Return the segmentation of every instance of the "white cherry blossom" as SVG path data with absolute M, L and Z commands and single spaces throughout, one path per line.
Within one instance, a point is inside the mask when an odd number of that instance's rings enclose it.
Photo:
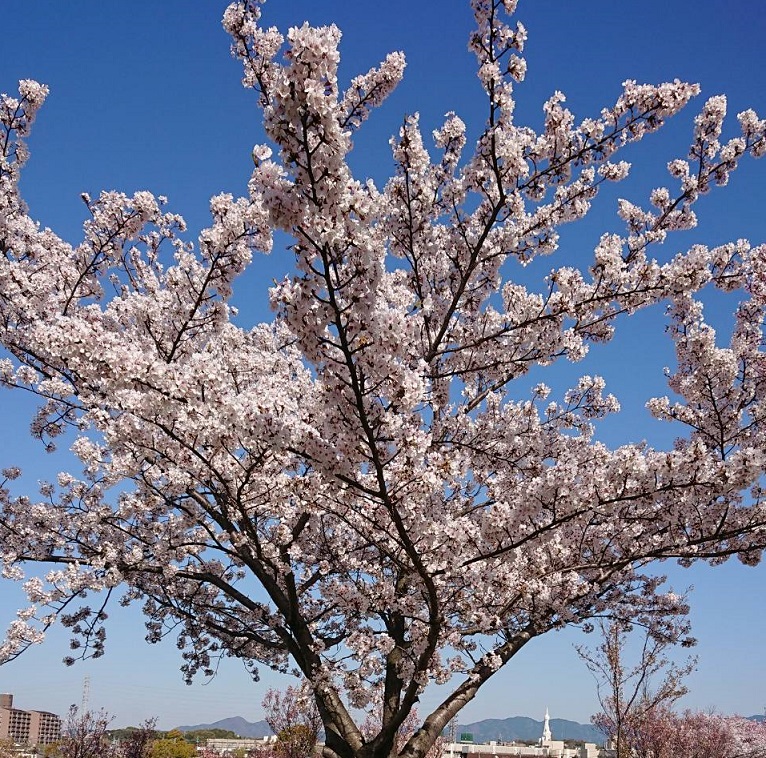
M 210 201 L 211 225 L 191 241 L 184 220 L 149 192 L 82 195 L 88 213 L 80 243 L 72 245 L 30 219 L 18 187 L 30 127 L 48 89 L 27 79 L 0 101 L 0 340 L 8 353 L 0 364 L 2 384 L 36 393 L 42 401 L 31 430 L 51 450 L 63 436 L 82 465 L 31 495 L 15 491 L 18 468 L 7 466 L 0 490 L 0 560 L 3 576 L 23 581 L 28 598 L 0 647 L 0 659 L 16 657 L 57 620 L 72 629 L 74 658 L 104 653 L 109 602 L 140 603 L 146 615 L 149 641 L 176 636 L 186 678 L 213 669 L 220 656 L 239 657 L 256 677 L 258 665 L 298 673 L 313 691 L 325 728 L 327 758 L 423 757 L 452 717 L 529 641 L 551 630 L 610 614 L 660 630 L 685 604 L 644 568 L 657 559 L 757 562 L 766 543 L 766 506 L 762 484 L 766 466 L 765 249 L 740 239 L 721 245 L 662 246 L 676 231 L 694 230 L 698 197 L 726 183 L 740 160 L 766 152 L 766 123 L 750 110 L 738 115 L 739 129 L 731 138 L 724 97 L 708 99 L 694 123 L 691 147 L 668 165 L 669 184 L 618 204 L 625 233 L 605 232 L 589 257 L 562 252 L 559 228 L 591 214 L 602 184 L 626 179 L 631 166 L 616 153 L 661 127 L 700 91 L 681 81 L 652 85 L 626 81 L 616 103 L 580 121 L 558 91 L 544 105 L 541 133 L 514 122 L 515 91 L 525 77 L 523 25 L 509 22 L 515 1 L 473 0 L 476 28 L 469 38 L 489 107 L 484 131 L 471 137 L 459 115 L 451 112 L 429 138 L 413 113 L 390 142 L 396 171 L 383 188 L 354 175 L 346 159 L 354 135 L 404 76 L 405 57 L 397 52 L 343 86 L 338 77 L 340 30 L 303 24 L 284 34 L 261 25 L 261 2 L 242 0 L 227 8 L 223 23 L 263 110 L 266 144 L 256 144 L 247 197 L 218 194 Z M 622 319 L 651 306 L 666 310 L 678 362 L 668 373 L 668 397 L 646 398 L 650 414 L 676 424 L 680 437 L 670 451 L 636 443 L 610 448 L 597 435 L 600 420 L 619 411 L 619 398 L 599 375 L 586 373 L 563 393 L 539 379 L 554 365 L 582 360 L 594 344 L 615 339 Z M 274 321 L 245 330 L 232 322 L 231 294 L 271 245 L 275 230 L 291 235 L 296 267 L 270 290 Z M 702 290 L 717 287 L 739 297 L 728 345 L 704 317 Z M 445 700 L 399 748 L 395 738 L 428 683 L 451 685 Z M 544 254 L 551 270 L 537 288 L 512 272 Z M 356 706 L 382 714 L 376 734 L 365 733 L 353 717 Z

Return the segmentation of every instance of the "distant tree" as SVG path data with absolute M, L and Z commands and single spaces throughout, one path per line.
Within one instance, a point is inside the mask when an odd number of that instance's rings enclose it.
M 593 717 L 593 723 L 614 742 L 617 758 L 628 758 L 632 753 L 632 745 L 626 735 L 638 733 L 644 720 L 654 711 L 667 709 L 688 691 L 683 680 L 696 666 L 696 659 L 691 657 L 682 665 L 670 661 L 666 652 L 675 645 L 690 647 L 695 641 L 688 636 L 689 624 L 680 616 L 656 617 L 648 628 L 641 628 L 641 638 L 633 634 L 633 642 L 639 643 L 635 662 L 629 662 L 629 641 L 634 627 L 621 621 L 597 622 L 602 641 L 594 650 L 578 645 L 577 650 L 596 680 L 597 692 L 602 711 Z M 657 728 L 663 723 L 658 717 Z
M 71 705 L 62 727 L 62 734 L 60 740 L 56 743 L 53 754 L 57 758 L 113 758 L 115 754 L 115 748 L 107 733 L 107 727 L 114 718 L 102 709 L 97 712 L 87 710 L 83 712 L 75 705 Z
M 149 752 L 150 758 L 191 758 L 196 755 L 196 747 L 185 740 L 183 732 L 177 730 L 172 730 L 163 737 L 152 741 Z
M 145 721 L 137 727 L 128 729 L 124 735 L 118 742 L 117 753 L 120 758 L 148 758 L 155 735 L 156 717 Z
M 679 714 L 666 707 L 659 707 L 647 713 L 641 721 L 630 725 L 622 736 L 631 758 L 766 758 L 766 728 L 763 724 L 739 717 L 727 717 L 712 713 L 686 711 Z
M 661 706 L 646 714 L 641 723 L 633 722 L 621 724 L 618 754 L 629 755 L 633 758 L 667 758 L 670 750 L 676 751 L 678 740 L 677 731 L 680 727 L 676 714 L 668 707 Z M 717 736 L 710 730 L 706 730 L 705 734 L 700 733 L 698 744 L 702 747 L 719 749 Z M 595 718 L 594 720 L 606 733 L 610 733 L 609 724 L 600 724 Z M 723 757 L 725 753 L 715 752 L 706 755 Z
M 289 686 L 283 691 L 271 688 L 267 692 L 262 702 L 264 717 L 270 728 L 277 738 L 274 748 L 275 754 L 281 758 L 304 758 L 313 754 L 323 724 L 313 696 L 309 688 L 305 684 L 297 687 Z
M 661 128 L 699 93 L 699 86 L 677 80 L 653 85 L 626 79 L 618 96 L 591 117 L 577 119 L 558 90 L 543 103 L 539 125 L 523 124 L 515 101 L 525 74 L 526 28 L 514 18 L 516 0 L 471 0 L 474 22 L 467 35 L 483 93 L 483 123 L 471 128 L 452 111 L 430 136 L 415 115 L 404 117 L 391 143 L 391 177 L 378 185 L 351 155 L 355 134 L 404 76 L 405 55 L 396 52 L 342 86 L 338 28 L 295 26 L 284 36 L 262 20 L 262 0 L 240 0 L 227 6 L 223 23 L 264 116 L 245 197 L 213 196 L 210 227 L 190 240 L 184 220 L 150 192 L 85 194 L 83 240 L 73 245 L 31 217 L 19 190 L 30 128 L 48 89 L 29 79 L 0 104 L 0 383 L 41 398 L 30 431 L 50 450 L 67 429 L 78 464 L 33 495 L 0 485 L 0 560 L 4 574 L 22 579 L 30 602 L 12 623 L 0 659 L 17 656 L 57 620 L 72 629 L 77 656 L 103 654 L 107 603 L 124 588 L 124 602 L 141 604 L 151 642 L 176 635 L 186 677 L 215 670 L 218 657 L 236 656 L 250 669 L 297 670 L 309 685 L 324 725 L 326 758 L 391 758 L 404 723 L 429 685 L 442 685 L 443 696 L 398 752 L 404 758 L 423 758 L 448 724 L 519 651 L 540 635 L 611 614 L 641 621 L 676 609 L 678 600 L 647 565 L 663 559 L 759 562 L 766 542 L 766 366 L 763 349 L 766 302 L 766 252 L 740 236 L 708 246 L 693 233 L 701 198 L 727 182 L 743 159 L 766 153 L 766 122 L 744 109 L 730 131 L 723 95 L 702 102 L 689 138 L 649 193 L 621 199 L 591 246 L 560 244 L 562 227 L 596 213 L 602 188 L 629 176 L 638 141 Z M 676 442 L 658 447 L 630 436 L 609 446 L 599 424 L 621 408 L 596 366 L 578 371 L 574 365 L 624 333 L 625 321 L 648 311 L 675 353 L 664 387 L 644 398 L 648 415 L 671 426 Z M 262 285 L 255 258 L 288 236 L 284 276 L 268 292 L 274 316 L 268 324 L 244 323 L 234 304 L 251 300 Z M 703 303 L 715 298 L 734 306 L 721 331 Z M 365 738 L 357 715 L 378 707 L 378 732 Z M 211 134 L 226 131 L 226 117 L 212 105 Z M 40 576 L 23 576 L 37 562 Z
M 0 739 L 0 758 L 16 758 L 17 750 L 16 752 L 14 744 L 11 740 Z
M 239 737 L 237 733 L 231 730 L 216 728 L 201 729 L 185 731 L 184 736 L 187 741 L 197 744 L 209 739 L 235 739 Z
M 115 742 L 118 742 L 126 738 L 134 731 L 139 727 L 133 726 L 128 726 L 119 728 L 107 730 L 107 734 L 110 739 Z
M 274 754 L 280 758 L 306 758 L 312 755 L 317 743 L 317 734 L 304 724 L 296 724 L 282 730 L 277 734 L 274 746 Z
M 276 741 L 272 742 L 270 741 L 256 746 L 247 750 L 248 758 L 280 758 L 280 757 L 276 749 Z
M 731 758 L 766 758 L 766 723 L 744 718 L 739 716 L 727 718 L 733 737 L 733 745 Z

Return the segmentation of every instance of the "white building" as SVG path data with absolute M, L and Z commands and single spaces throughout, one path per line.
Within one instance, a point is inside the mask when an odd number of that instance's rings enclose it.
M 223 755 L 232 754 L 241 750 L 256 750 L 265 748 L 273 745 L 276 739 L 273 735 L 261 738 L 211 738 L 206 740 L 206 747 L 213 751 Z
M 503 756 L 523 758 L 598 758 L 602 750 L 594 743 L 586 743 L 582 746 L 577 748 L 566 748 L 564 740 L 554 740 L 551 732 L 549 712 L 546 710 L 542 735 L 537 745 L 530 746 L 514 742 L 507 743 L 494 741 L 488 743 L 454 742 L 444 743 L 442 758 L 491 758 L 495 756 Z

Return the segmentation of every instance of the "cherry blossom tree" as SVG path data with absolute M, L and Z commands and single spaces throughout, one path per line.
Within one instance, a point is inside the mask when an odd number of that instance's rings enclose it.
M 676 701 L 689 691 L 682 681 L 695 669 L 696 658 L 690 657 L 682 665 L 671 661 L 667 654 L 668 649 L 677 644 L 687 649 L 697 642 L 688 635 L 691 626 L 685 618 L 669 615 L 642 632 L 640 640 L 632 632 L 637 631 L 624 621 L 613 620 L 608 623 L 598 620 L 601 642 L 594 650 L 579 645 L 576 650 L 596 680 L 597 692 L 602 711 L 593 717 L 593 722 L 613 743 L 617 758 L 628 758 L 635 753 L 635 742 L 630 735 L 644 734 L 643 723 L 653 718 L 651 732 L 653 741 L 660 734 L 667 719 L 652 716 L 655 711 L 665 714 Z M 635 660 L 631 662 L 627 650 L 632 637 L 638 644 Z
M 152 718 L 144 721 L 137 728 L 129 728 L 128 733 L 119 740 L 116 750 L 116 755 L 120 758 L 148 758 L 149 753 L 156 731 L 156 719 Z
M 687 711 L 677 714 L 665 706 L 650 711 L 637 728 L 626 730 L 626 743 L 630 751 L 628 755 L 638 758 L 709 758 L 714 755 L 723 758 L 763 758 L 766 754 L 766 729 L 763 724 L 740 717 L 728 717 L 710 713 Z
M 322 721 L 310 689 L 304 684 L 300 687 L 287 687 L 284 692 L 272 688 L 268 690 L 262 702 L 265 720 L 277 738 L 273 751 L 280 758 L 304 758 L 313 754 L 322 728 Z
M 766 758 L 766 726 L 763 721 L 757 721 L 737 716 L 726 718 L 732 734 L 732 758 Z
M 621 200 L 617 211 L 625 231 L 604 233 L 591 255 L 559 250 L 559 228 L 587 216 L 604 184 L 625 179 L 631 168 L 618 153 L 659 128 L 698 94 L 698 86 L 677 81 L 654 86 L 627 81 L 615 103 L 591 118 L 577 120 L 558 91 L 544 105 L 540 132 L 514 121 L 515 90 L 525 77 L 525 28 L 513 20 L 516 0 L 472 0 L 476 26 L 469 39 L 486 99 L 486 126 L 473 137 L 454 112 L 434 132 L 431 152 L 416 115 L 406 117 L 392 143 L 394 173 L 384 187 L 353 175 L 347 160 L 356 132 L 401 80 L 406 60 L 399 52 L 340 87 L 337 28 L 302 25 L 283 34 L 261 23 L 260 2 L 241 0 L 228 7 L 223 22 L 262 110 L 266 142 L 253 149 L 254 168 L 246 198 L 220 194 L 211 200 L 212 225 L 191 242 L 182 219 L 150 192 L 86 194 L 83 240 L 73 245 L 31 220 L 17 187 L 30 127 L 48 91 L 29 79 L 0 101 L 0 340 L 8 353 L 0 365 L 1 382 L 42 399 L 31 430 L 50 451 L 64 439 L 83 466 L 43 485 L 39 496 L 15 491 L 16 467 L 6 468 L 0 515 L 0 558 L 5 576 L 23 581 L 30 602 L 12 623 L 0 654 L 6 661 L 38 641 L 54 621 L 72 628 L 74 657 L 103 654 L 109 600 L 142 604 L 150 642 L 175 635 L 186 677 L 213 670 L 220 655 L 299 674 L 309 683 L 324 725 L 327 758 L 423 756 L 452 718 L 533 638 L 608 613 L 650 625 L 683 602 L 644 567 L 659 559 L 758 562 L 766 540 L 763 323 L 766 288 L 764 248 L 735 237 L 725 245 L 663 245 L 669 235 L 694 229 L 698 199 L 727 181 L 740 160 L 766 151 L 766 124 L 748 109 L 725 128 L 726 98 L 716 95 L 700 106 L 689 151 L 669 164 L 670 182 L 653 190 L 647 202 Z M 666 397 L 647 397 L 648 412 L 676 428 L 679 440 L 669 451 L 634 442 L 611 448 L 597 438 L 598 423 L 620 406 L 598 375 L 584 375 L 565 393 L 553 395 L 543 379 L 616 337 L 624 320 L 650 306 L 667 313 L 667 337 L 676 347 Z M 291 235 L 295 267 L 269 291 L 274 322 L 243 329 L 233 321 L 232 290 L 246 285 L 255 254 L 269 252 L 275 230 Z M 429 683 L 452 682 L 447 695 L 399 750 L 395 737 Z M 724 343 L 702 312 L 702 293 L 719 288 L 738 301 Z M 376 735 L 364 735 L 353 714 L 378 707 L 382 716 Z M 533 283 L 520 267 L 551 254 L 548 276 Z
M 107 730 L 114 717 L 103 710 L 96 712 L 86 710 L 82 711 L 75 705 L 71 705 L 67 717 L 62 727 L 62 736 L 53 749 L 54 755 L 58 758 L 113 758 L 116 754 L 116 750 L 110 742 Z

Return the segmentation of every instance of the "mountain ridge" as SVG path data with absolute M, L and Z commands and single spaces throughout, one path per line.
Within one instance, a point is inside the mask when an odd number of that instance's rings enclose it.
M 522 716 L 514 716 L 503 719 L 486 719 L 458 726 L 456 733 L 458 738 L 465 733 L 472 734 L 473 742 L 484 743 L 492 741 L 531 741 L 540 739 L 543 731 L 544 721 Z M 558 718 L 552 718 L 549 723 L 553 739 L 560 740 L 581 740 L 587 742 L 601 743 L 604 739 L 603 733 L 591 724 L 584 724 L 570 720 Z
M 513 716 L 502 719 L 486 719 L 456 726 L 456 735 L 458 739 L 465 734 L 470 734 L 474 743 L 483 743 L 494 741 L 530 741 L 540 739 L 544 721 L 522 716 Z M 255 738 L 268 736 L 273 734 L 265 720 L 250 722 L 240 715 L 210 723 L 175 727 L 180 731 L 185 732 L 203 729 L 227 729 L 243 737 Z M 566 719 L 552 718 L 550 724 L 553 739 L 578 740 L 600 744 L 604 742 L 604 734 L 591 724 L 584 724 Z M 746 717 L 758 721 L 765 720 L 763 715 Z
M 456 733 L 457 738 L 464 734 L 471 734 L 474 742 L 481 743 L 490 741 L 537 740 L 542 735 L 543 721 L 523 716 L 515 716 L 502 719 L 486 719 L 457 726 Z M 209 723 L 179 726 L 175 728 L 183 732 L 194 731 L 202 729 L 226 729 L 245 737 L 254 738 L 268 736 L 274 734 L 265 721 L 250 722 L 240 715 Z M 570 720 L 553 718 L 549 721 L 554 739 L 582 740 L 589 742 L 603 742 L 603 734 L 590 724 L 583 724 Z
M 255 738 L 269 736 L 273 734 L 265 720 L 250 722 L 241 716 L 235 716 L 222 719 L 215 722 L 209 723 L 175 727 L 178 731 L 187 732 L 208 729 L 225 729 L 236 733 L 241 737 Z

